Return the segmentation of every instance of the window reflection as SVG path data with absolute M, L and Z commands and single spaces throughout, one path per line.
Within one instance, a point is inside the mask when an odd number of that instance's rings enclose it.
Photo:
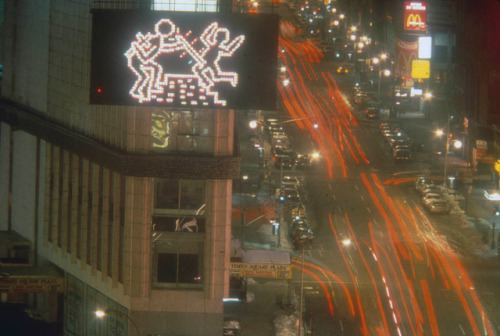
M 180 111 L 154 110 L 151 116 L 150 141 L 152 151 L 162 152 L 169 151 L 193 151 L 207 153 L 212 151 L 211 141 L 213 113 L 207 110 L 201 111 Z

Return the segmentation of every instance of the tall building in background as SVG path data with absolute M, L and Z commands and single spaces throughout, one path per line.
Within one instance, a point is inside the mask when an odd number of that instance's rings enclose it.
M 184 12 L 181 16 L 159 19 L 160 14 L 150 10 L 220 12 L 220 3 L 214 0 L 182 1 L 100 1 L 78 0 L 25 1 L 6 0 L 4 11 L 3 44 L 3 73 L 0 109 L 0 256 L 1 266 L 0 289 L 3 302 L 27 302 L 47 320 L 62 322 L 65 335 L 134 335 L 137 327 L 141 335 L 217 335 L 222 333 L 223 315 L 223 298 L 229 291 L 229 267 L 232 179 L 238 177 L 240 157 L 234 130 L 235 110 L 269 107 L 275 98 L 272 90 L 263 95 L 247 78 L 255 79 L 264 90 L 275 89 L 275 71 L 278 17 L 258 16 L 248 22 L 243 18 L 198 16 Z M 140 9 L 142 14 L 124 19 L 120 16 L 124 9 Z M 254 92 L 257 97 L 271 97 L 258 107 L 259 98 L 248 94 L 248 106 L 242 90 Z M 139 27 L 127 40 L 121 40 L 131 32 L 118 31 L 128 27 Z M 94 313 L 99 310 L 106 312 L 104 318 L 98 319 Z M 230 60 L 243 55 L 249 59 Z M 245 35 L 252 28 L 255 36 Z M 248 72 L 267 76 L 249 76 Z M 256 41 L 267 44 L 255 47 Z

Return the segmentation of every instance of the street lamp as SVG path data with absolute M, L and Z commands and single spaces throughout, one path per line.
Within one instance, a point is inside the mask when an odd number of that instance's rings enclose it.
M 379 68 L 378 73 L 378 83 L 377 96 L 380 96 L 381 78 L 382 74 L 386 77 L 390 76 L 391 72 L 389 69 L 380 70 Z
M 342 12 L 339 16 L 339 19 L 342 20 L 343 20 L 344 24 L 344 34 L 347 34 L 347 20 L 345 20 L 345 16 Z
M 108 309 L 104 310 L 96 310 L 95 313 L 96 317 L 101 319 L 105 317 L 110 313 L 114 314 L 121 317 L 125 317 L 127 320 L 131 322 L 135 329 L 138 336 L 141 336 L 139 329 L 135 322 L 126 314 L 120 311 L 113 309 Z

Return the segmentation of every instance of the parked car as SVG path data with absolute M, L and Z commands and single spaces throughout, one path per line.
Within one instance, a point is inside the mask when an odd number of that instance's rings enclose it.
M 348 66 L 344 65 L 339 65 L 338 67 L 337 65 L 336 73 L 339 74 L 347 74 L 349 73 L 349 69 Z
M 294 188 L 284 188 L 279 191 L 279 201 L 283 202 L 296 203 L 300 202 L 300 197 L 298 191 Z
M 288 169 L 292 169 L 293 166 L 292 161 L 288 155 L 276 155 L 275 157 L 275 161 L 274 166 L 277 168 Z
M 423 205 L 427 205 L 430 203 L 434 201 L 446 201 L 441 194 L 437 193 L 430 193 L 424 196 L 423 195 L 422 202 L 425 204 Z
M 439 187 L 434 185 L 431 185 L 427 188 L 421 191 L 421 194 L 424 196 L 430 193 L 440 193 L 441 191 Z
M 426 209 L 431 213 L 448 214 L 450 213 L 450 207 L 449 203 L 445 200 L 443 201 L 439 200 L 435 200 L 437 201 L 431 202 L 427 205 L 425 205 Z
M 377 119 L 380 117 L 379 111 L 377 108 L 373 107 L 370 107 L 365 110 L 365 114 L 367 118 L 372 120 Z
M 422 176 L 419 176 L 415 182 L 415 187 L 417 191 L 421 193 L 423 190 L 427 189 L 432 186 L 434 186 L 434 185 L 433 181 L 426 177 Z
M 295 188 L 298 188 L 300 185 L 300 181 L 298 177 L 289 175 L 286 175 L 282 177 L 282 181 L 285 182 L 293 182 L 295 186 Z
M 392 148 L 393 148 L 398 145 L 402 145 L 406 146 L 411 147 L 410 139 L 405 136 L 397 136 L 389 139 L 389 143 Z
M 297 184 L 292 181 L 282 181 L 281 184 L 280 188 L 283 189 L 290 188 L 297 189 Z
M 413 158 L 413 154 L 411 150 L 407 149 L 395 149 L 393 152 L 393 159 L 397 161 L 411 161 Z
M 310 167 L 311 165 L 311 160 L 310 156 L 306 154 L 307 155 L 298 155 L 295 161 L 295 167 L 298 169 L 306 169 Z

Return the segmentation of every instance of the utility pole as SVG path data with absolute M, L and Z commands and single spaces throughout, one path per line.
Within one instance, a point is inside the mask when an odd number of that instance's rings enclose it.
M 446 132 L 445 137 L 446 135 L 445 154 L 444 170 L 443 183 L 443 188 L 447 187 L 446 186 L 447 171 L 448 159 L 449 146 L 450 130 L 450 103 L 448 99 L 447 104 L 447 123 Z
M 242 241 L 242 248 L 245 252 L 246 251 L 245 242 L 245 229 L 246 231 L 245 224 L 245 216 L 246 208 L 244 208 L 242 209 L 241 220 L 241 227 L 242 233 L 241 237 Z
M 303 316 L 303 292 L 304 272 L 304 245 L 302 245 L 301 266 L 301 271 L 300 292 L 299 312 L 299 316 L 298 336 L 302 336 L 303 319 L 302 314 Z
M 495 233 L 496 223 L 494 222 L 492 222 L 492 234 L 491 245 L 491 249 L 494 250 L 496 246 L 495 241 Z

